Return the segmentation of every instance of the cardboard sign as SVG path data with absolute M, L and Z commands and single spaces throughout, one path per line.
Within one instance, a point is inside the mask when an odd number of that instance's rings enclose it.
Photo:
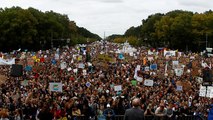
M 62 83 L 49 83 L 49 87 L 50 91 L 55 92 L 62 92 Z
M 121 85 L 118 85 L 114 86 L 114 91 L 122 91 L 122 86 Z
M 147 78 L 144 82 L 144 85 L 147 86 L 153 86 L 154 83 L 153 80 L 148 80 Z

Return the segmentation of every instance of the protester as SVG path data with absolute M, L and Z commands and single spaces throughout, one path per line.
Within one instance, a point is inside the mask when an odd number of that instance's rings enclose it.
M 124 120 L 144 120 L 144 111 L 143 110 L 139 108 L 141 103 L 140 104 L 140 99 L 139 98 L 135 98 L 132 102 L 132 104 L 133 108 L 129 109 L 127 109 L 124 116 Z
M 187 54 L 174 50 L 165 50 L 150 49 L 142 47 L 135 49 L 126 44 L 122 47 L 121 45 L 107 42 L 105 44 L 106 50 L 101 42 L 96 42 L 86 46 L 86 52 L 81 50 L 79 45 L 72 47 L 66 47 L 48 50 L 41 50 L 36 52 L 28 51 L 15 51 L 8 53 L 1 53 L 3 58 L 0 58 L 0 108 L 9 111 L 1 117 L 10 118 L 14 117 L 28 119 L 45 119 L 44 117 L 48 115 L 55 119 L 74 119 L 74 117 L 80 117 L 86 119 L 91 119 L 97 117 L 104 119 L 104 110 L 108 109 L 106 104 L 110 104 L 110 109 L 114 111 L 113 116 L 120 115 L 124 115 L 125 111 L 131 107 L 131 100 L 135 98 L 140 98 L 140 107 L 145 113 L 143 114 L 153 116 L 158 115 L 160 107 L 158 106 L 163 105 L 163 115 L 171 117 L 178 118 L 189 116 L 198 115 L 202 117 L 207 117 L 208 113 L 207 109 L 210 104 L 210 94 L 202 94 L 200 89 L 203 82 L 203 75 L 202 70 L 207 67 L 212 71 L 213 57 L 205 58 L 197 53 L 191 53 Z M 11 64 L 8 62 L 13 62 L 14 58 L 19 59 L 17 63 L 23 66 L 23 75 L 18 77 L 11 76 Z

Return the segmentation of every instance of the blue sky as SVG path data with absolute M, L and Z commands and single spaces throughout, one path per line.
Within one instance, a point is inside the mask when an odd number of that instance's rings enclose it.
M 146 19 L 149 15 L 157 13 L 165 13 L 170 11 L 179 9 L 202 13 L 213 8 L 213 0 L 0 0 L 0 7 L 3 8 L 7 7 L 9 8 L 13 6 L 18 6 L 27 9 L 28 7 L 32 7 L 39 10 L 43 11 L 48 11 L 52 10 L 55 12 L 68 15 L 69 19 L 75 21 L 78 26 L 83 27 L 94 33 L 98 34 L 100 37 L 104 37 L 104 31 L 106 36 L 114 34 L 123 34 L 129 28 L 133 26 L 137 26 L 141 25 L 142 19 Z

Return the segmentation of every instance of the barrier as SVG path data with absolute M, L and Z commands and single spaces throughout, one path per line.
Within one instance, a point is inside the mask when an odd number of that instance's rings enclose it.
M 144 115 L 145 120 L 204 120 L 206 119 L 199 116 L 187 115 L 189 116 L 179 116 L 170 118 L 166 117 L 159 117 L 150 115 L 146 115 L 145 117 Z M 87 118 L 84 116 L 80 116 L 76 117 L 72 119 L 69 120 L 98 120 L 97 117 L 93 118 Z M 122 120 L 124 119 L 124 115 L 117 115 L 111 120 Z
M 185 116 L 178 116 L 170 118 L 166 117 L 159 117 L 150 115 L 146 115 L 145 117 L 144 115 L 144 120 L 205 120 L 207 119 L 200 116 L 195 116 L 191 115 Z M 103 119 L 98 119 L 97 116 L 93 118 L 89 118 L 85 116 L 77 116 L 75 117 L 69 118 L 66 120 L 109 120 L 107 119 L 105 119 L 101 118 Z M 110 120 L 124 120 L 124 115 L 117 115 L 113 117 L 113 119 L 108 119 Z

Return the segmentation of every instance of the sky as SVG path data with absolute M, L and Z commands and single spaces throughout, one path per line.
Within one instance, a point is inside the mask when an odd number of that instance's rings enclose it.
M 113 34 L 124 34 L 126 30 L 133 26 L 136 27 L 142 24 L 142 20 L 147 18 L 149 15 L 157 13 L 166 13 L 173 10 L 186 10 L 194 12 L 202 13 L 209 10 L 213 8 L 213 0 L 0 0 L 0 7 L 5 9 L 5 7 L 9 8 L 13 6 L 18 6 L 24 9 L 31 7 L 43 11 L 43 12 L 51 10 L 58 13 L 68 15 L 69 19 L 76 22 L 77 26 L 85 28 L 91 32 L 97 34 L 103 38 L 109 36 Z

